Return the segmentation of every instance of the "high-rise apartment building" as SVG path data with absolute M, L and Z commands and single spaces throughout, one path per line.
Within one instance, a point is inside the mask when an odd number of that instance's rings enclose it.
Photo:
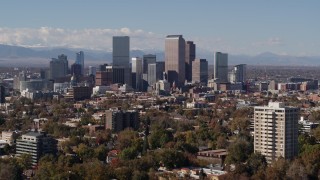
M 228 82 L 228 54 L 226 53 L 217 52 L 215 53 L 214 64 L 214 78 L 220 82 L 224 82 L 222 83 Z
M 118 132 L 123 130 L 127 128 L 132 128 L 136 131 L 139 127 L 140 118 L 139 117 L 139 113 L 135 110 L 129 110 L 125 111 L 119 110 L 107 110 L 106 113 L 106 118 L 105 127 L 106 129 L 110 129 L 115 132 Z
M 188 41 L 186 42 L 185 53 L 185 78 L 188 82 L 192 81 L 192 61 L 194 61 L 196 56 L 196 45 L 192 42 L 194 41 Z
M 137 90 L 142 90 L 142 75 L 143 70 L 142 59 L 137 57 L 136 58 L 132 58 L 132 87 Z
M 22 135 L 22 138 L 17 140 L 16 151 L 16 153 L 18 157 L 22 155 L 23 154 L 30 154 L 31 156 L 31 162 L 33 166 L 36 166 L 39 160 L 43 155 L 48 154 L 55 154 L 57 151 L 57 140 L 53 139 L 52 137 L 48 136 L 44 133 L 40 132 L 29 132 L 27 133 Z
M 165 44 L 165 72 L 167 73 L 168 81 L 171 85 L 175 82 L 176 86 L 181 86 L 184 84 L 185 80 L 185 41 L 182 35 L 169 35 L 166 37 Z
M 195 83 L 201 83 L 205 85 L 207 84 L 208 80 L 208 61 L 205 59 L 195 59 L 192 63 L 192 82 Z
M 258 152 L 265 156 L 269 163 L 273 161 L 280 157 L 284 157 L 286 159 L 291 159 L 298 154 L 298 128 L 299 112 L 299 108 L 285 106 L 284 103 L 276 102 L 269 102 L 268 106 L 258 106 L 254 107 L 254 152 Z
M 68 73 L 68 63 L 67 56 L 63 54 L 62 54 L 58 56 L 58 59 L 54 58 L 50 61 L 50 72 L 49 77 L 50 75 L 50 79 L 60 78 L 61 77 L 65 77 Z
M 81 65 L 81 75 L 84 75 L 84 52 L 82 51 L 78 52 L 76 54 L 76 59 L 75 64 L 77 64 Z

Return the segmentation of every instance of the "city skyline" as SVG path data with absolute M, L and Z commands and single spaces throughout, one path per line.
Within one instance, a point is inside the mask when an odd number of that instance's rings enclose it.
M 265 52 L 271 52 L 284 55 L 309 56 L 316 56 L 320 55 L 318 51 L 320 44 L 319 34 L 320 26 L 317 22 L 319 2 L 313 0 L 306 3 L 295 1 L 279 1 L 257 2 L 253 1 L 235 2 L 203 1 L 195 4 L 191 1 L 179 2 L 170 2 L 170 6 L 165 2 L 153 2 L 143 1 L 133 2 L 103 2 L 99 1 L 78 3 L 71 1 L 61 3 L 36 1 L 19 2 L 2 2 L 0 14 L 0 44 L 18 45 L 28 47 L 66 47 L 96 49 L 110 51 L 112 50 L 112 36 L 130 36 L 132 40 L 132 49 L 164 50 L 164 39 L 167 34 L 183 34 L 186 39 L 194 41 L 197 45 L 199 51 L 222 52 L 227 52 L 231 54 L 243 54 L 254 55 Z M 59 9 L 59 14 L 51 13 L 52 9 Z M 121 7 L 123 14 L 114 16 Z M 175 7 L 181 6 L 181 12 L 177 13 Z M 144 11 L 136 11 L 132 13 L 132 9 L 144 9 Z M 197 28 L 190 28 L 190 21 L 192 26 Z

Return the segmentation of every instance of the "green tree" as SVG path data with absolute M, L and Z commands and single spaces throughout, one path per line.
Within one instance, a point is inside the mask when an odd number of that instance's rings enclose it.
M 243 163 L 247 160 L 249 155 L 253 152 L 253 148 L 251 143 L 243 139 L 237 139 L 235 142 L 231 143 L 228 149 L 228 156 L 227 154 L 226 162 L 229 164 L 235 163 L 236 164 Z
M 265 156 L 264 156 L 259 153 L 252 153 L 249 157 L 247 161 L 247 171 L 251 176 L 255 174 L 260 170 L 264 170 L 267 166 L 267 162 Z
M 167 143 L 173 140 L 173 136 L 172 133 L 166 130 L 160 129 L 156 130 L 154 130 L 149 137 L 149 143 L 151 148 L 154 149 L 162 147 Z

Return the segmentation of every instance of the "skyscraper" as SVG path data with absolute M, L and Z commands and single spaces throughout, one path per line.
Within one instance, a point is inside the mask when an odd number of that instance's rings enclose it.
M 206 85 L 208 81 L 208 61 L 205 59 L 195 59 L 192 63 L 192 82 L 195 83 L 202 83 Z
M 147 74 L 148 72 L 148 64 L 155 63 L 156 63 L 156 55 L 150 54 L 146 54 L 148 55 L 143 55 L 143 74 Z
M 291 159 L 298 154 L 298 130 L 299 108 L 291 107 L 285 107 L 284 103 L 274 102 L 269 102 L 268 106 L 256 106 L 254 109 L 254 152 L 259 152 L 264 155 L 269 163 L 276 159 L 280 157 L 284 157 L 286 159 Z
M 157 72 L 157 77 L 156 77 L 158 82 L 158 80 L 163 80 L 163 74 L 165 71 L 165 62 L 161 61 L 157 61 L 159 62 L 156 62 L 156 70 L 157 68 L 156 72 L 157 70 L 156 74 Z
M 5 103 L 5 87 L 2 85 L 0 85 L 0 103 Z
M 67 56 L 63 54 L 62 54 L 58 56 L 58 59 L 54 58 L 50 61 L 50 72 L 49 77 L 50 75 L 50 79 L 60 78 L 61 77 L 65 77 L 68 73 L 68 63 Z
M 94 75 L 95 77 L 96 73 L 96 67 L 92 66 L 89 66 L 89 76 L 92 75 Z
M 81 75 L 82 69 L 82 65 L 81 64 L 77 64 L 75 63 L 71 65 L 71 75 L 76 75 L 74 76 L 79 77 Z
M 137 57 L 136 58 L 132 58 L 132 87 L 137 90 L 142 90 L 142 72 L 143 68 L 142 63 L 142 59 Z
M 194 41 L 188 41 L 186 42 L 185 55 L 185 77 L 188 82 L 191 81 L 192 81 L 192 60 L 193 62 L 196 56 L 196 45 L 192 42 Z
M 169 35 L 166 37 L 165 44 L 165 70 L 168 76 L 168 81 L 169 81 L 171 85 L 172 85 L 174 81 L 176 85 L 181 86 L 184 84 L 185 78 L 185 41 L 182 35 Z
M 226 53 L 217 52 L 215 53 L 214 64 L 214 78 L 216 79 L 220 82 L 228 82 L 228 54 Z
M 246 80 L 246 64 L 241 64 L 234 66 L 233 71 L 234 69 L 235 75 L 235 81 L 238 82 L 245 82 Z
M 113 39 L 113 66 L 118 66 L 129 67 L 130 48 L 130 41 L 128 36 L 114 36 Z
M 148 64 L 148 82 L 149 86 L 152 86 L 156 83 L 157 79 L 157 64 L 155 63 L 151 63 L 153 64 Z
M 81 75 L 84 75 L 84 53 L 85 52 L 81 51 L 77 53 L 76 54 L 76 59 L 75 64 L 80 64 L 81 66 Z
M 128 36 L 114 36 L 113 39 L 113 66 L 120 66 L 124 68 L 124 74 L 125 84 L 132 86 L 131 85 L 131 72 L 129 63 L 130 51 L 130 41 Z

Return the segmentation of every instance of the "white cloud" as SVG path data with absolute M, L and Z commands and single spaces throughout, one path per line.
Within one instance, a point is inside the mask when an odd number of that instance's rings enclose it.
M 63 47 L 81 48 L 101 50 L 111 50 L 112 46 L 112 36 L 119 35 L 125 35 L 130 36 L 131 40 L 131 49 L 163 49 L 164 35 L 156 34 L 152 32 L 146 32 L 140 29 L 136 30 L 132 30 L 128 28 L 114 29 L 103 29 L 99 28 L 93 29 L 68 29 L 45 27 L 41 27 L 39 28 L 0 28 L 0 43 L 3 44 L 24 46 L 33 47 L 58 47 L 65 46 Z

